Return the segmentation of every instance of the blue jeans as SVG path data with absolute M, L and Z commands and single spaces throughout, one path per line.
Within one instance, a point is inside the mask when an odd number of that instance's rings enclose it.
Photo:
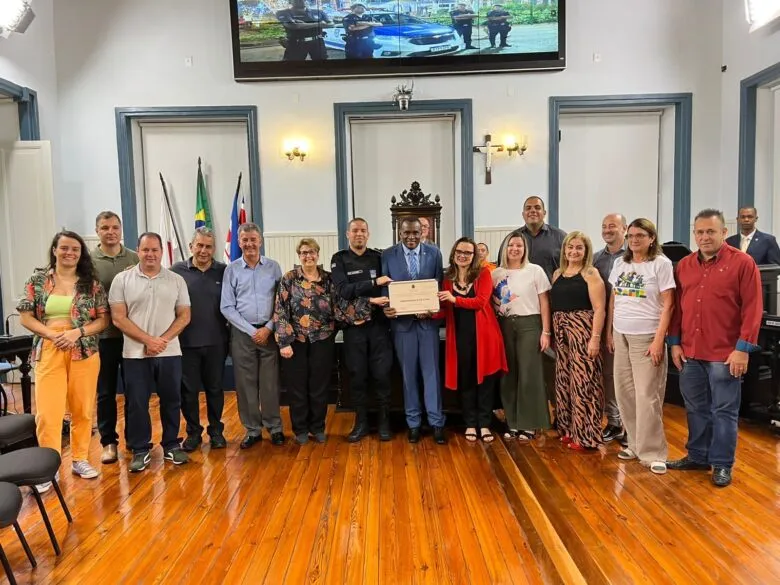
M 729 468 L 733 467 L 737 440 L 738 416 L 741 398 L 741 380 L 730 374 L 728 365 L 721 362 L 709 362 L 688 358 L 680 375 L 680 389 L 686 405 L 688 426 L 688 440 L 686 445 L 689 459 L 698 463 L 708 463 L 714 466 Z

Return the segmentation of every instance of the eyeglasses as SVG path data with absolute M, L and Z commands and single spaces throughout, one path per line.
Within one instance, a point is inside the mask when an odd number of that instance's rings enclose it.
M 303 257 L 304 256 L 317 256 L 318 252 L 313 250 L 302 250 L 299 252 L 299 256 Z
M 649 235 L 644 233 L 637 233 L 635 234 L 628 234 L 626 237 L 627 240 L 639 240 L 644 239 L 649 237 Z
M 455 250 L 455 255 L 467 257 L 470 257 L 474 255 L 474 252 L 472 251 Z

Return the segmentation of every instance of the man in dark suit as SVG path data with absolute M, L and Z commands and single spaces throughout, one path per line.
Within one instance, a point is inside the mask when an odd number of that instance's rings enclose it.
M 758 265 L 771 264 L 780 265 L 780 249 L 775 236 L 757 230 L 756 225 L 758 218 L 757 210 L 752 207 L 739 208 L 737 219 L 741 232 L 727 238 L 726 242 L 730 245 L 745 252 L 752 257 Z
M 402 372 L 406 418 L 409 427 L 408 440 L 412 443 L 418 443 L 421 433 L 422 415 L 419 394 L 418 379 L 422 377 L 425 406 L 429 424 L 434 428 L 434 440 L 439 444 L 446 443 L 444 431 L 445 418 L 442 412 L 441 384 L 439 366 L 439 323 L 430 319 L 431 313 L 397 316 L 395 310 L 388 307 L 383 310 L 391 320 L 391 329 L 396 352 Z M 437 247 L 421 242 L 422 228 L 418 218 L 407 218 L 402 221 L 400 229 L 401 242 L 385 250 L 382 255 L 382 274 L 387 276 L 393 281 L 436 279 L 440 284 L 443 274 L 442 255 Z

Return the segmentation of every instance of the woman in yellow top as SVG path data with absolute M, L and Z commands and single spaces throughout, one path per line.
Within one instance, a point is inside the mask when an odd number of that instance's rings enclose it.
M 497 268 L 496 263 L 490 262 L 488 258 L 489 256 L 489 250 L 487 244 L 480 242 L 477 246 L 479 257 L 483 266 L 487 267 L 491 272 Z
M 26 284 L 24 295 L 17 307 L 22 325 L 34 334 L 31 359 L 36 369 L 35 397 L 37 434 L 39 445 L 61 451 L 62 422 L 67 402 L 71 412 L 71 434 L 72 472 L 86 479 L 98 477 L 98 473 L 87 461 L 96 396 L 96 386 L 100 363 L 98 351 L 98 335 L 109 323 L 108 305 L 104 289 L 97 279 L 90 255 L 82 238 L 74 232 L 62 231 L 54 236 L 50 250 L 50 260 L 47 268 L 35 271 Z M 46 491 L 51 484 L 39 485 L 39 491 Z

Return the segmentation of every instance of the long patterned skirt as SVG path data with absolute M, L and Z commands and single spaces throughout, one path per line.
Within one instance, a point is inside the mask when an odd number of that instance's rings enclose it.
M 600 353 L 595 359 L 588 356 L 587 346 L 592 332 L 594 311 L 554 312 L 553 317 L 557 357 L 555 372 L 555 380 L 557 407 L 557 429 L 562 436 L 567 435 L 576 443 L 587 448 L 594 448 L 602 443 L 602 419 L 604 396 L 602 377 L 602 357 Z

